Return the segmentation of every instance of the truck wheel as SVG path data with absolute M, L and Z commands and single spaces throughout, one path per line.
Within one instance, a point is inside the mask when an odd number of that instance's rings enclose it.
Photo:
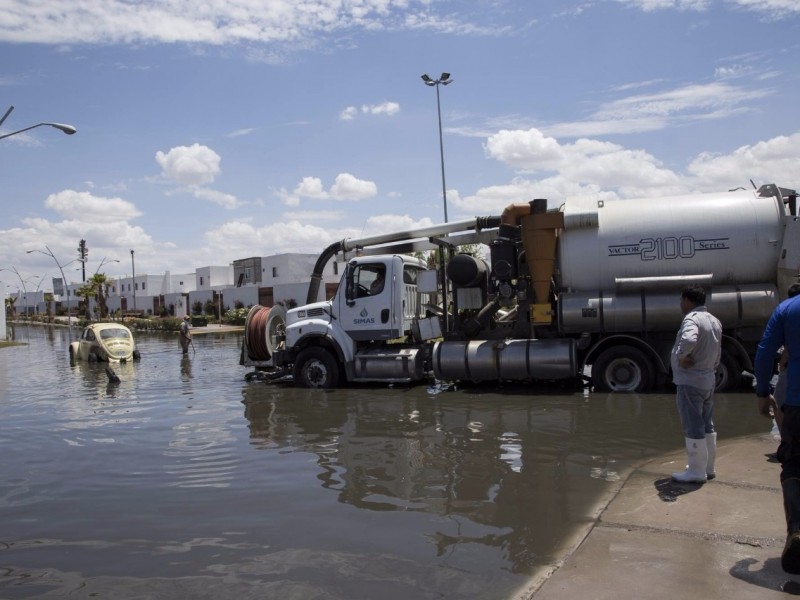
M 335 388 L 338 382 L 339 372 L 337 363 L 331 353 L 321 347 L 309 347 L 300 352 L 294 365 L 293 372 L 294 381 L 298 386 L 308 388 L 319 388 L 328 389 Z
M 591 368 L 592 379 L 595 390 L 600 391 L 625 392 L 641 392 L 649 390 L 654 384 L 654 374 L 652 365 L 644 353 L 637 349 L 629 346 L 616 346 L 604 351 L 593 364 Z
M 728 391 L 733 391 L 739 389 L 742 384 L 742 369 L 737 360 L 730 354 L 723 350 L 719 366 L 716 371 L 716 386 L 715 391 L 719 392 Z

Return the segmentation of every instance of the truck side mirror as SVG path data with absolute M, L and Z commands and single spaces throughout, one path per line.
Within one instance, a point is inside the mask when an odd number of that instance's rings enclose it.
M 348 265 L 346 269 L 345 276 L 345 298 L 347 306 L 353 306 L 355 302 L 356 295 L 354 277 L 354 269 Z

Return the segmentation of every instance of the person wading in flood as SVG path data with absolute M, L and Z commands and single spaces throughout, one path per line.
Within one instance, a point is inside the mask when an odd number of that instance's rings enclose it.
M 720 362 L 722 330 L 721 322 L 706 310 L 705 303 L 705 291 L 701 286 L 686 286 L 682 291 L 680 302 L 681 311 L 685 315 L 675 341 L 671 356 L 673 380 L 677 387 L 676 401 L 683 430 L 688 458 L 688 465 L 684 471 L 672 473 L 672 479 L 679 482 L 703 483 L 709 478 L 715 478 L 716 432 L 712 421 L 713 397 L 716 381 L 716 369 Z
M 183 321 L 180 326 L 180 344 L 182 348 L 183 354 L 187 354 L 192 339 L 192 335 L 190 329 L 190 318 L 188 314 L 184 316 Z

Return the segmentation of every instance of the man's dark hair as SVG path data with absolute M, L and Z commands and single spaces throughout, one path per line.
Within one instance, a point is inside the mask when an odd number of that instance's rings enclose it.
M 788 289 L 787 294 L 788 294 L 788 298 L 792 298 L 800 294 L 800 283 L 796 283 L 791 285 Z
M 690 285 L 682 288 L 681 296 L 696 306 L 700 306 L 705 305 L 706 294 L 704 288 L 698 285 Z

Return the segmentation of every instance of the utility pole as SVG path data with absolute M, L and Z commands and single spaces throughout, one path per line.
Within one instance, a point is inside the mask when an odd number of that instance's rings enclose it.
M 88 248 L 85 239 L 81 239 L 79 243 L 78 250 L 79 259 L 82 264 L 82 280 L 84 284 L 86 280 L 86 272 L 85 267 L 88 254 Z
M 130 250 L 132 265 L 132 273 L 133 295 L 133 306 L 134 312 L 136 309 L 136 289 L 135 274 L 134 251 L 133 249 Z

